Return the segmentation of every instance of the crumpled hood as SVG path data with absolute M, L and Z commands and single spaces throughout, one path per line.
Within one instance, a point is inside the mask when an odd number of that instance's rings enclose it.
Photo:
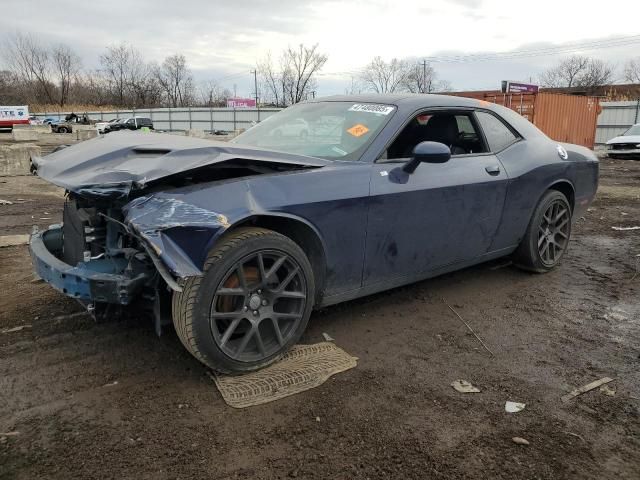
M 633 143 L 640 144 L 640 135 L 629 135 L 625 136 L 619 136 L 609 140 L 605 143 L 608 145 L 610 144 L 625 143 Z
M 273 164 L 321 167 L 332 162 L 322 159 L 273 151 L 231 143 L 168 134 L 128 132 L 113 133 L 83 142 L 50 154 L 45 158 L 37 157 L 32 160 L 40 177 L 54 184 L 88 198 L 125 199 L 132 190 L 142 189 L 149 183 L 176 174 L 235 159 L 242 159 Z

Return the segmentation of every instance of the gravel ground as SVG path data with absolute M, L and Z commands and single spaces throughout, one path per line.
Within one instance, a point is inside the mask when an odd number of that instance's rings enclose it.
M 610 227 L 640 225 L 640 162 L 602 161 L 602 187 L 590 211 L 576 222 L 569 252 L 560 267 L 546 275 L 527 274 L 498 261 L 315 312 L 303 343 L 322 342 L 322 332 L 329 333 L 340 347 L 360 358 L 358 366 L 303 394 L 242 411 L 226 407 L 203 366 L 187 354 L 172 331 L 157 339 L 150 324 L 134 319 L 96 324 L 77 304 L 43 284 L 33 283 L 27 247 L 0 248 L 0 479 L 117 479 L 238 478 L 439 479 L 486 478 L 523 479 L 640 479 L 640 304 L 640 231 L 615 231 Z M 15 201 L 14 205 L 0 205 L 0 234 L 28 233 L 34 223 L 43 226 L 61 220 L 61 192 L 32 177 L 0 178 L 0 199 Z M 595 390 L 564 404 L 559 398 L 572 389 L 605 376 L 613 377 L 614 397 Z M 496 355 L 489 355 L 442 301 L 453 305 Z M 483 392 L 463 395 L 449 386 L 455 379 L 467 379 Z M 503 409 L 506 400 L 526 403 L 525 410 L 511 415 Z M 524 437 L 530 445 L 514 444 L 512 437 Z

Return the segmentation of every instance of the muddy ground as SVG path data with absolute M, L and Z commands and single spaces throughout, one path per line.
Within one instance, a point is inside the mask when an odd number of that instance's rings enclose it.
M 640 162 L 602 161 L 602 187 L 590 211 L 575 223 L 570 249 L 561 267 L 544 276 L 525 273 L 498 261 L 316 312 L 302 342 L 317 343 L 327 331 L 343 349 L 360 358 L 358 367 L 333 378 L 316 389 L 266 405 L 238 411 L 225 405 L 203 366 L 187 354 L 172 331 L 158 339 L 148 323 L 133 319 L 96 324 L 78 305 L 44 284 L 32 283 L 31 268 L 26 246 L 0 248 L 0 433 L 17 432 L 0 438 L 0 479 L 68 478 L 141 479 L 207 478 L 428 479 L 494 478 L 513 479 L 640 479 L 640 231 L 615 231 L 610 227 L 640 225 Z M 0 179 L 0 198 L 16 202 L 0 206 L 0 234 L 28 233 L 33 223 L 43 226 L 60 220 L 62 199 L 57 191 L 30 177 Z M 593 390 L 565 404 L 559 398 L 573 388 L 605 376 L 614 377 L 615 397 Z M 490 356 L 442 301 L 450 302 L 495 354 Z M 462 377 L 483 389 L 481 393 L 463 395 L 451 389 L 451 382 Z M 527 403 L 525 410 L 511 415 L 503 410 L 507 400 Z M 513 444 L 515 435 L 529 440 L 529 446 Z

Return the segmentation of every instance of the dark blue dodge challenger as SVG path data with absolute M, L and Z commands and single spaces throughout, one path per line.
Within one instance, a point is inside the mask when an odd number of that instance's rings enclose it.
M 32 235 L 30 248 L 36 273 L 57 289 L 83 303 L 97 316 L 111 315 L 124 308 L 147 310 L 154 317 L 157 331 L 172 321 L 184 346 L 210 368 L 235 373 L 257 369 L 275 360 L 301 337 L 313 309 L 359 297 L 508 255 L 523 269 L 544 273 L 557 265 L 567 248 L 573 219 L 580 217 L 596 194 L 599 162 L 590 150 L 576 145 L 557 144 L 514 111 L 481 101 L 438 95 L 337 96 L 299 104 L 270 117 L 227 144 L 163 134 L 122 132 L 90 140 L 34 161 L 39 176 L 68 190 L 62 224 Z

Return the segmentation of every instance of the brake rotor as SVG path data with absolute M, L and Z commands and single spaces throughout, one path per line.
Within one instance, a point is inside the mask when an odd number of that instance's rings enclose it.
M 238 311 L 244 302 L 243 298 L 239 296 L 231 296 L 225 295 L 218 298 L 216 306 L 216 311 L 221 312 L 231 312 Z M 260 283 L 260 275 L 257 267 L 249 266 L 243 269 L 245 278 L 248 285 Z M 226 279 L 223 285 L 224 288 L 236 288 L 240 287 L 240 281 L 237 273 L 234 273 Z

